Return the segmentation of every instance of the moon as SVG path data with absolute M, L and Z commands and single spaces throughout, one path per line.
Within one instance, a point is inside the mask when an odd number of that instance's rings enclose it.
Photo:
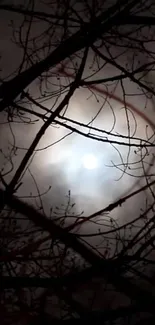
M 87 154 L 83 156 L 82 161 L 84 168 L 91 170 L 92 169 L 96 169 L 98 166 L 98 162 L 96 158 L 93 154 Z

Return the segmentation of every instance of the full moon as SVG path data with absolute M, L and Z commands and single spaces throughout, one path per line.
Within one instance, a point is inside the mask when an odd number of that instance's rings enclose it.
M 89 169 L 93 169 L 97 168 L 98 165 L 97 160 L 95 156 L 91 154 L 88 154 L 84 156 L 82 160 L 84 168 Z

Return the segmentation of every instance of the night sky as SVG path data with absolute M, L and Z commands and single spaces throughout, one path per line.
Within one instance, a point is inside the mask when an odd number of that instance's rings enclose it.
M 124 23 L 120 27 L 117 21 L 116 26 L 104 32 L 104 36 L 97 39 L 93 46 L 89 46 L 81 83 L 77 88 L 67 104 L 55 118 L 44 133 L 27 163 L 18 180 L 18 187 L 14 194 L 21 200 L 37 208 L 42 204 L 42 211 L 48 218 L 51 212 L 52 218 L 63 215 L 68 204 L 66 222 L 67 226 L 72 223 L 76 215 L 86 217 L 93 214 L 154 180 L 154 162 L 155 156 L 154 141 L 155 117 L 154 94 L 155 26 L 138 28 L 137 25 Z M 12 12 L 7 5 L 21 5 L 19 11 L 24 8 L 58 16 L 62 14 L 64 9 L 63 0 L 59 3 L 36 1 L 0 1 L 0 109 L 4 94 L 2 85 L 10 85 L 4 97 L 10 100 L 16 80 L 34 66 L 42 62 L 80 29 L 81 20 L 85 20 L 85 27 L 90 20 L 88 1 L 71 1 L 71 22 L 58 23 L 56 19 L 50 18 L 45 20 L 23 15 L 19 12 Z M 10 183 L 29 149 L 33 141 L 43 125 L 62 102 L 74 81 L 86 49 L 83 48 L 55 64 L 35 78 L 18 93 L 0 114 L 0 171 L 4 181 L 0 181 L 0 188 L 4 189 L 4 183 Z M 100 231 L 108 231 L 110 227 L 118 227 L 131 221 L 140 215 L 154 199 L 154 187 L 152 191 L 148 189 L 139 193 L 109 212 L 97 215 L 96 223 L 90 222 L 85 223 L 78 231 L 86 235 Z M 89 2 L 97 16 L 113 5 L 117 1 L 97 1 L 98 7 L 93 7 L 94 0 Z M 109 240 L 108 233 L 104 238 L 107 244 L 109 256 L 115 255 L 117 235 L 113 233 Z M 100 236 L 89 236 L 85 239 L 93 246 L 98 245 L 98 251 L 105 252 L 105 247 Z M 146 4 L 142 10 L 138 5 L 130 12 L 134 14 L 154 17 L 155 7 L 150 12 Z M 139 220 L 136 226 L 132 230 L 132 237 L 136 232 L 138 227 L 144 225 L 144 220 Z M 130 229 L 125 233 L 123 228 L 121 235 L 130 238 Z M 123 238 L 117 247 L 118 251 L 123 248 Z M 148 64 L 148 68 L 140 68 Z M 147 215 L 152 216 L 152 211 Z M 98 81 L 103 78 L 103 82 Z
M 141 180 L 137 176 L 143 176 L 142 163 L 138 163 L 140 154 L 134 154 L 135 148 L 131 148 L 130 152 L 127 146 L 103 143 L 88 139 L 74 133 L 68 136 L 60 142 L 54 145 L 55 142 L 71 132 L 60 126 L 54 127 L 49 128 L 40 142 L 32 162 L 31 161 L 30 169 L 36 178 L 39 187 L 41 191 L 45 191 L 51 185 L 52 189 L 44 198 L 46 205 L 45 207 L 63 202 L 69 190 L 78 211 L 85 211 L 86 214 L 94 212 L 115 200 L 129 191 L 136 188 L 136 184 Z M 107 88 L 101 85 L 95 86 L 99 88 L 100 92 L 95 91 L 95 95 L 92 94 L 91 90 L 81 88 L 76 91 L 68 106 L 65 116 L 89 125 L 90 129 L 85 130 L 78 126 L 79 130 L 91 133 L 91 126 L 117 134 L 129 136 L 129 134 L 144 140 L 154 132 L 153 127 L 154 116 L 152 100 L 146 100 L 142 93 L 133 82 L 125 79 L 124 86 L 126 90 L 126 103 L 130 104 L 127 118 L 123 103 L 123 96 L 120 83 L 109 83 Z M 13 20 L 16 28 L 20 27 L 21 15 L 5 11 L 1 11 L 1 77 L 7 76 L 15 71 L 22 59 L 22 50 L 15 44 L 11 41 L 12 35 L 12 30 L 9 21 Z M 16 168 L 42 123 L 39 119 L 34 125 L 26 124 L 12 123 L 11 126 L 5 124 L 1 125 L 1 145 L 6 151 L 11 149 L 14 139 L 16 147 L 19 148 L 17 156 L 13 158 Z M 125 52 L 117 46 L 111 46 L 112 55 L 118 57 L 117 62 L 123 66 L 127 65 L 130 66 L 132 62 L 132 50 Z M 31 176 L 27 170 L 26 172 L 19 191 L 19 195 L 29 195 L 30 191 L 35 193 L 35 187 Z M 95 74 L 96 79 L 102 77 L 106 78 L 118 74 L 118 70 L 112 66 L 107 64 L 100 72 Z M 87 77 L 98 68 L 96 62 L 92 68 L 93 60 L 93 55 L 91 49 L 84 73 Z M 39 35 L 47 27 L 45 23 L 38 22 L 34 25 L 31 31 L 32 35 Z M 36 79 L 27 89 L 35 99 L 39 93 L 39 83 Z M 134 58 L 134 65 L 138 68 L 139 61 L 144 62 L 148 59 L 145 54 L 141 53 Z M 94 166 L 85 166 L 85 161 L 94 156 L 95 158 Z M 45 105 L 48 110 L 53 105 L 55 98 L 54 99 L 46 100 Z M 108 98 L 104 92 L 107 91 L 118 97 L 118 101 L 113 98 Z M 57 84 L 53 88 L 58 89 L 59 83 L 53 76 L 52 81 Z M 109 139 L 123 142 L 124 140 L 120 138 L 109 137 Z M 65 84 L 67 77 L 61 75 L 61 82 Z M 121 219 L 128 216 L 126 212 L 121 211 Z M 123 163 L 127 165 L 127 161 L 131 166 L 125 170 Z M 10 179 L 14 173 L 14 170 L 5 178 Z M 151 153 L 146 157 L 146 161 L 151 160 Z M 120 215 L 120 212 L 115 211 L 115 216 Z M 127 122 L 131 126 L 129 131 Z M 136 209 L 138 202 L 137 197 L 136 200 Z M 66 66 L 64 71 L 69 71 Z M 148 78 L 153 78 L 148 73 Z M 144 120 L 147 115 L 148 121 Z M 3 164 L 3 157 L 0 162 Z M 69 64 L 65 60 L 64 64 Z M 32 121 L 36 119 L 34 115 Z M 9 168 L 9 163 L 5 168 Z M 0 118 L 3 119 L 3 113 Z M 106 140 L 106 135 L 103 134 Z

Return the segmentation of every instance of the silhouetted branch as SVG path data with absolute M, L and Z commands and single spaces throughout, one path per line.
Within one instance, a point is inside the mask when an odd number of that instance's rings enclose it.
M 0 98 L 2 98 L 0 105 L 0 111 L 2 111 L 9 105 L 10 105 L 17 96 L 34 80 L 38 77 L 44 72 L 51 68 L 78 51 L 93 44 L 103 33 L 107 32 L 111 27 L 115 25 L 118 20 L 120 20 L 129 9 L 134 8 L 137 4 L 136 0 L 129 1 L 131 2 L 125 6 L 126 2 L 123 0 L 121 0 L 106 12 L 103 13 L 93 21 L 93 23 L 88 24 L 86 29 L 83 25 L 82 29 L 75 33 L 70 38 L 63 42 L 46 58 L 38 63 L 34 64 L 34 65 L 11 80 L 6 82 L 0 86 Z M 123 7 L 124 5 L 123 10 L 121 7 L 121 3 Z M 112 17 L 109 16 L 111 13 Z

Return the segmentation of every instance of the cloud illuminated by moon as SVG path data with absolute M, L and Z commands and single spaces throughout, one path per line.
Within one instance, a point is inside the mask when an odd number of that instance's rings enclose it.
M 89 169 L 94 169 L 98 167 L 98 163 L 96 157 L 92 154 L 86 154 L 85 156 L 84 154 L 82 161 L 84 168 Z

